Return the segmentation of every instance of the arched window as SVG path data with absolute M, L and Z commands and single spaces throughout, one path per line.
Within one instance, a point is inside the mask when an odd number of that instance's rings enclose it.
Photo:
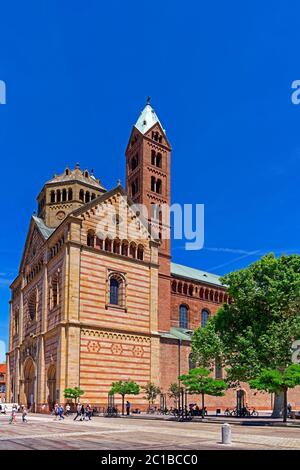
M 111 278 L 110 281 L 110 304 L 117 305 L 119 304 L 119 282 L 117 279 L 113 278 Z
M 133 181 L 131 185 L 131 192 L 132 196 L 136 196 L 134 195 L 137 194 L 138 190 L 138 179 L 137 179 Z
M 113 253 L 118 254 L 120 254 L 120 242 L 117 238 L 115 241 L 114 239 L 113 246 Z
M 201 287 L 199 291 L 199 296 L 202 300 L 204 297 L 204 289 Z
M 196 367 L 196 365 L 193 359 L 193 355 L 191 352 L 189 355 L 189 370 L 195 369 Z
M 58 274 L 54 274 L 52 277 L 51 281 L 50 296 L 50 309 L 52 309 L 56 307 L 59 303 L 59 279 Z
M 223 295 L 222 291 L 219 295 L 219 302 L 222 303 L 223 303 Z
M 96 198 L 96 194 L 94 193 L 92 193 L 91 198 L 91 200 L 94 200 Z
M 139 163 L 139 157 L 137 153 L 131 160 L 131 169 L 132 171 L 135 170 L 135 167 L 136 169 Z
M 102 239 L 97 236 L 96 239 L 96 246 L 97 248 L 102 250 L 103 248 L 103 239 Z
M 155 192 L 156 184 L 156 180 L 154 176 L 151 176 L 151 191 Z
M 16 335 L 19 333 L 19 309 L 17 308 L 14 313 L 14 317 L 13 330 L 13 334 Z
M 157 153 L 156 158 L 156 166 L 160 168 L 162 167 L 162 157 L 161 153 Z
M 151 164 L 155 166 L 156 162 L 156 154 L 155 150 L 152 149 L 151 152 Z
M 38 295 L 37 288 L 30 296 L 28 302 L 29 316 L 31 320 L 35 320 L 36 318 L 38 307 Z
M 182 284 L 180 281 L 178 284 L 178 293 L 182 293 Z
M 87 246 L 90 247 L 94 247 L 95 245 L 95 234 L 93 230 L 89 230 L 87 234 Z
M 62 200 L 64 203 L 67 199 L 67 193 L 66 189 L 63 189 L 62 192 Z
M 51 203 L 54 203 L 55 201 L 55 191 L 51 191 L 51 197 L 50 195 L 51 199 Z
M 201 313 L 201 327 L 205 327 L 209 318 L 209 312 L 205 309 L 203 309 Z
M 182 304 L 180 307 L 179 327 L 187 329 L 188 327 L 188 309 L 187 305 Z
M 139 260 L 143 260 L 144 256 L 144 249 L 143 245 L 139 245 L 137 251 L 137 259 Z
M 207 288 L 205 291 L 205 300 L 208 300 L 209 296 L 209 291 Z
M 156 184 L 156 193 L 161 194 L 162 192 L 162 181 L 159 179 L 157 179 Z
M 213 301 L 214 299 L 214 292 L 212 289 L 210 292 L 210 300 Z
M 214 297 L 214 301 L 217 302 L 218 302 L 219 298 L 219 296 L 218 291 L 215 291 Z
M 79 197 L 80 201 L 82 201 L 83 203 L 84 199 L 84 191 L 82 188 L 79 193 Z
M 121 307 L 124 307 L 125 299 L 125 282 L 122 276 L 116 273 L 117 274 L 112 274 L 109 279 L 109 304 L 113 305 L 117 305 Z
M 68 199 L 70 202 L 73 198 L 73 192 L 72 188 L 69 188 L 68 193 Z
M 130 246 L 130 255 L 132 258 L 136 258 L 136 247 L 135 243 L 131 243 Z
M 192 296 L 193 296 L 193 293 L 194 289 L 192 284 L 190 284 L 189 287 L 189 295 Z
M 176 292 L 177 290 L 177 285 L 176 281 L 173 281 L 172 284 L 172 292 Z
M 85 195 L 85 202 L 88 203 L 90 202 L 90 193 L 88 190 Z
M 124 256 L 128 256 L 128 243 L 126 240 L 122 242 L 121 253 Z
M 111 239 L 107 238 L 105 240 L 105 251 L 107 251 L 111 252 L 112 247 L 112 243 Z
M 61 202 L 61 191 L 59 190 L 57 190 L 56 199 L 57 202 Z
M 183 292 L 186 296 L 187 295 L 188 289 L 188 285 L 185 283 L 183 287 Z

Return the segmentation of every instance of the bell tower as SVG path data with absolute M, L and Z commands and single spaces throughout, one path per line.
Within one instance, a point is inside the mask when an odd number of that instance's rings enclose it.
M 147 102 L 136 123 L 133 127 L 126 151 L 126 191 L 134 203 L 141 204 L 147 209 L 146 216 L 153 235 L 160 243 L 159 252 L 159 330 L 164 331 L 169 331 L 170 327 L 171 296 L 170 291 L 170 265 L 171 261 L 170 242 L 170 219 L 169 210 L 171 202 L 170 185 L 170 170 L 171 148 L 164 129 L 150 103 L 150 97 Z

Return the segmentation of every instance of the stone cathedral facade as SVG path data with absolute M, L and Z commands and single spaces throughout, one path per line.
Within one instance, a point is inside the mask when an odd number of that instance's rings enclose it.
M 113 381 L 131 379 L 143 386 L 150 381 L 160 386 L 163 393 L 167 393 L 169 386 L 191 367 L 190 352 L 191 332 L 200 325 L 204 326 L 209 316 L 214 314 L 223 302 L 228 302 L 227 294 L 216 275 L 173 263 L 171 259 L 170 240 L 162 235 L 168 232 L 170 223 L 167 217 L 148 217 L 136 210 L 136 204 L 143 204 L 152 213 L 154 207 L 171 203 L 170 173 L 171 169 L 171 147 L 164 130 L 151 105 L 147 103 L 132 130 L 126 151 L 126 190 L 119 184 L 111 190 L 106 190 L 94 175 L 76 165 L 75 169 L 66 168 L 63 174 L 57 175 L 45 183 L 37 198 L 38 212 L 31 217 L 28 233 L 18 275 L 11 287 L 9 346 L 7 357 L 7 400 L 26 404 L 38 412 L 44 404 L 50 410 L 55 402 L 64 402 L 64 388 L 79 386 L 85 391 L 81 401 L 97 406 L 106 406 L 108 392 Z M 230 390 L 225 397 L 208 399 L 208 406 L 222 408 L 236 405 L 236 391 Z M 271 407 L 270 399 L 265 396 L 255 396 L 245 387 L 242 391 L 245 400 L 258 407 Z M 103 227 L 103 213 L 112 214 L 110 222 L 114 235 L 106 236 Z M 145 408 L 147 404 L 142 394 L 129 398 L 134 407 Z M 217 369 L 213 372 L 220 377 L 223 371 Z

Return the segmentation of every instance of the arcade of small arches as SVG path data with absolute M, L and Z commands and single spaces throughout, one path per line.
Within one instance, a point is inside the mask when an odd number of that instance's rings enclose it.
M 156 152 L 153 148 L 151 151 L 151 165 L 155 166 L 159 168 L 162 168 L 162 154 L 160 152 Z
M 69 202 L 73 200 L 73 189 L 71 188 L 62 188 L 64 189 L 60 189 L 52 190 L 50 193 L 50 202 L 53 203 Z M 81 189 L 79 192 L 79 200 L 85 203 L 87 203 L 93 200 L 97 197 L 96 193 L 92 192 Z
M 153 176 L 151 176 L 151 191 L 156 193 L 158 194 L 162 194 L 162 180 Z
M 65 238 L 63 235 L 57 242 L 56 244 L 52 246 L 49 250 L 49 259 L 52 259 L 61 249 L 65 242 Z
M 173 293 L 181 294 L 192 297 L 197 297 L 203 300 L 206 300 L 217 303 L 230 303 L 230 297 L 225 293 L 214 289 L 201 287 L 191 284 L 184 282 L 174 280 L 171 285 L 171 289 Z
M 96 248 L 104 251 L 128 257 L 142 261 L 144 260 L 144 246 L 141 244 L 137 244 L 134 242 L 130 242 L 130 243 L 126 240 L 121 240 L 117 238 L 113 240 L 109 238 L 104 239 L 96 235 L 93 230 L 89 230 L 87 234 L 87 246 L 92 248 Z
M 43 266 L 43 260 L 40 260 L 37 264 L 33 266 L 30 272 L 26 277 L 26 281 L 28 285 L 38 273 L 42 270 Z

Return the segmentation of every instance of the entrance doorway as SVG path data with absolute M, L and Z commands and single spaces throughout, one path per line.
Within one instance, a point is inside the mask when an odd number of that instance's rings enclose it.
M 56 399 L 56 367 L 53 365 L 49 367 L 47 375 L 48 396 L 48 402 L 49 410 L 52 411 L 54 407 Z
M 25 366 L 24 367 L 24 390 L 28 409 L 29 408 L 30 408 L 34 405 L 35 401 L 35 395 L 34 397 L 35 389 L 35 368 L 33 360 L 30 357 L 26 362 Z

